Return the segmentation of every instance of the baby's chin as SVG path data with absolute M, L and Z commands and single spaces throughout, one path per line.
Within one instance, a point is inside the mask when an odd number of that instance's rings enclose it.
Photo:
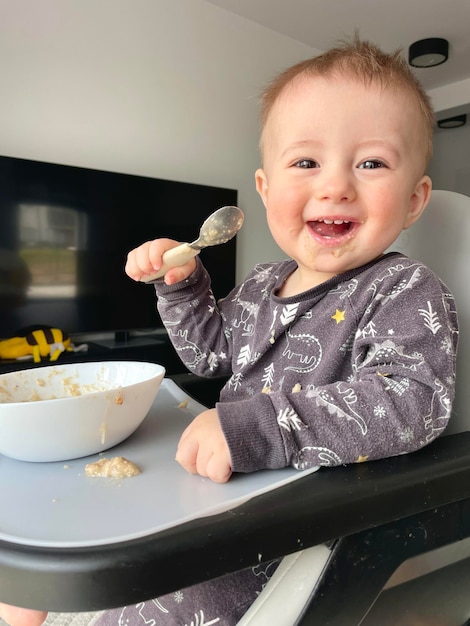
M 324 282 L 330 278 L 361 267 L 383 256 L 383 253 L 360 254 L 356 254 L 357 248 L 352 240 L 344 245 L 320 250 L 310 251 L 301 258 L 294 258 L 298 266 L 300 271 L 304 276 L 311 275 L 317 283 Z M 320 280 L 322 276 L 324 280 Z

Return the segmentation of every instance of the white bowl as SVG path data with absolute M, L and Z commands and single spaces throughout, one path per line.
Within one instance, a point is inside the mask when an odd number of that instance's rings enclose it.
M 107 361 L 48 366 L 22 370 L 0 375 L 0 454 L 19 460 L 40 462 L 68 460 L 101 452 L 121 442 L 133 433 L 145 418 L 157 394 L 166 370 L 161 365 L 143 362 Z

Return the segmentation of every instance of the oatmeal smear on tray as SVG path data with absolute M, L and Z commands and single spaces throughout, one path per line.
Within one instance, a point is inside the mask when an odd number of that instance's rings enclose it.
M 122 478 L 135 476 L 140 474 L 142 472 L 137 465 L 123 457 L 114 457 L 110 459 L 103 458 L 96 462 L 88 463 L 85 467 L 85 472 L 86 476 L 94 477 L 115 478 Z

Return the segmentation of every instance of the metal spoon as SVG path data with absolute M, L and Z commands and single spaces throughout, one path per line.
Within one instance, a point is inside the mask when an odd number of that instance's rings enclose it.
M 234 237 L 243 225 L 244 217 L 243 212 L 237 206 L 224 206 L 213 213 L 204 221 L 200 229 L 198 238 L 193 243 L 183 243 L 165 252 L 163 256 L 163 262 L 162 266 L 158 272 L 146 275 L 141 278 L 141 282 L 149 282 L 163 276 L 170 268 L 180 266 L 184 264 L 192 258 L 198 255 L 203 248 L 225 243 Z

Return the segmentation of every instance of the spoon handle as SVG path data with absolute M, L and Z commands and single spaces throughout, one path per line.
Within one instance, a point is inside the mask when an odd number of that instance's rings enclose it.
M 183 243 L 166 251 L 162 256 L 163 263 L 159 271 L 151 274 L 145 275 L 141 278 L 141 282 L 149 282 L 155 280 L 164 276 L 169 269 L 183 265 L 188 261 L 196 256 L 200 253 L 200 249 L 194 248 L 189 243 Z

